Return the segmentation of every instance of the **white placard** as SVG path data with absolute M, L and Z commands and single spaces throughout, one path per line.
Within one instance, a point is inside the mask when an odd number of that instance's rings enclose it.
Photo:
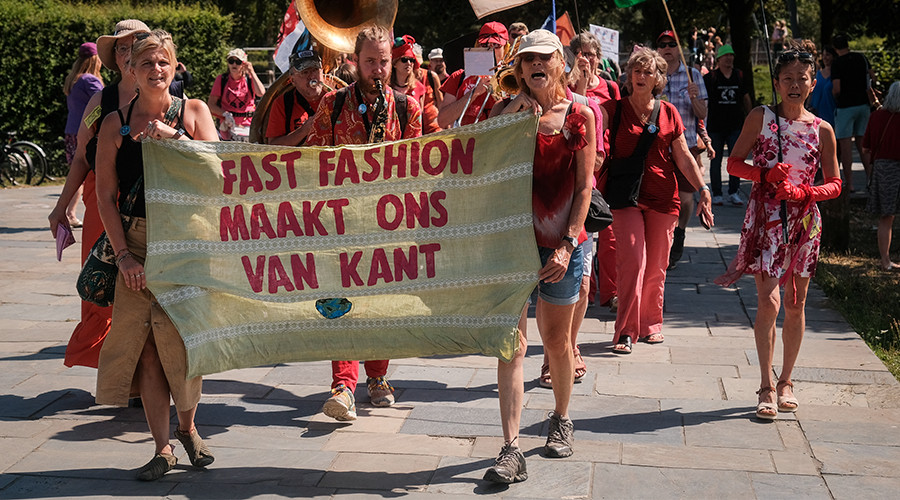
M 591 24 L 590 27 L 590 31 L 600 42 L 603 57 L 607 57 L 612 59 L 617 62 L 619 61 L 619 32 L 615 30 Z
M 464 49 L 464 66 L 466 76 L 492 76 L 496 65 L 494 51 L 493 49 L 484 47 L 473 47 Z

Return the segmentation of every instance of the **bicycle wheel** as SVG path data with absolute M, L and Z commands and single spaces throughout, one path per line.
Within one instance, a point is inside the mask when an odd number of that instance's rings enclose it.
M 2 176 L 4 181 L 12 185 L 28 185 L 31 180 L 33 172 L 32 164 L 30 159 L 24 152 L 14 149 L 8 149 L 4 155 L 3 162 L 0 166 L 2 170 Z
M 37 145 L 28 141 L 17 141 L 10 146 L 21 151 L 29 157 L 31 161 L 33 170 L 28 184 L 38 185 L 46 179 L 48 174 L 48 162 L 45 152 Z

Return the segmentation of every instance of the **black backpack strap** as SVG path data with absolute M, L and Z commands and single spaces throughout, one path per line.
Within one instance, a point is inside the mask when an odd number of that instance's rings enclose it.
M 644 127 L 642 132 L 639 138 L 638 143 L 632 155 L 634 157 L 645 157 L 651 145 L 656 138 L 659 131 L 658 120 L 661 105 L 659 99 L 655 99 L 652 111 L 647 123 Z
M 606 82 L 608 90 L 608 94 L 610 99 L 615 99 L 613 83 L 611 80 L 604 79 Z
M 119 108 L 119 93 L 118 84 L 113 85 L 109 85 L 102 90 L 101 99 L 101 123 L 103 117 Z
M 221 107 L 221 102 L 227 83 L 228 73 L 224 73 L 220 75 L 220 91 L 217 102 L 217 106 Z
M 610 152 L 609 156 L 610 158 L 614 157 L 615 152 L 616 140 L 617 133 L 621 122 L 622 105 L 622 101 L 618 100 L 616 103 L 616 109 L 613 118 L 610 130 L 609 144 L 610 146 Z
M 332 145 L 335 145 L 334 134 L 334 129 L 340 115 L 344 106 L 344 104 L 350 91 L 350 86 L 339 89 L 335 94 L 335 99 L 333 109 L 331 115 L 332 141 Z
M 294 100 L 294 91 L 288 91 L 283 94 L 284 113 L 285 117 L 284 122 L 284 129 L 286 134 L 291 132 L 291 121 L 293 110 Z
M 401 138 L 405 132 L 408 121 L 408 98 L 406 94 L 401 92 L 393 92 L 397 114 L 400 126 Z

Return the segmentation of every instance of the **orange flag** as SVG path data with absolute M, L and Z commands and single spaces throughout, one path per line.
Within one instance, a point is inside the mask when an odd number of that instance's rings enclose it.
M 566 12 L 556 20 L 556 33 L 563 45 L 567 46 L 571 40 L 575 37 L 576 34 L 569 15 L 568 12 Z

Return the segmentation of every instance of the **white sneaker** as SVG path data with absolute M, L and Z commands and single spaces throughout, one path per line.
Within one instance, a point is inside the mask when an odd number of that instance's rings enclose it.
M 738 193 L 734 193 L 729 195 L 729 200 L 732 205 L 738 206 L 742 206 L 744 203 L 743 199 L 742 199 Z
M 717 195 L 712 198 L 712 204 L 716 206 L 720 206 L 724 205 L 724 200 L 722 196 L 721 195 Z

